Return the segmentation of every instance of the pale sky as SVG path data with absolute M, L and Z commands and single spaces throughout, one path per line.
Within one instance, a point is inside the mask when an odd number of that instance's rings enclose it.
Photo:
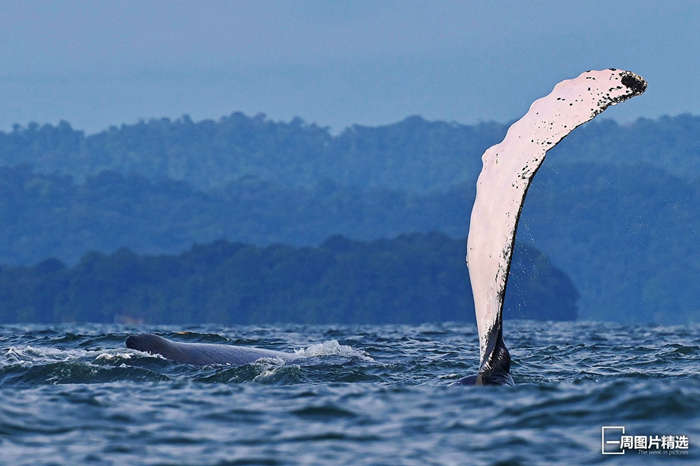
M 589 69 L 616 67 L 642 74 L 650 83 L 645 95 L 605 114 L 620 121 L 690 112 L 700 114 L 700 1 L 580 1 L 577 6 L 563 1 L 303 1 L 130 1 L 110 2 L 78 1 L 3 1 L 0 5 L 0 90 L 0 129 L 10 128 L 13 123 L 69 121 L 73 126 L 93 133 L 112 124 L 131 123 L 143 118 L 189 115 L 194 119 L 215 118 L 237 111 L 288 120 L 295 116 L 338 130 L 354 123 L 370 125 L 389 123 L 416 114 L 432 119 L 470 123 L 493 120 L 505 123 L 522 115 L 532 100 L 548 93 L 556 82 Z

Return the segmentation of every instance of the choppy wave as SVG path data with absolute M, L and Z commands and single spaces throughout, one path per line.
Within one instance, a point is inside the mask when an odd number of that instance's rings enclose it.
M 3 385 L 22 384 L 103 383 L 110 381 L 170 380 L 179 376 L 202 382 L 226 382 L 293 383 L 303 381 L 301 366 L 275 358 L 264 358 L 244 367 L 231 367 L 227 365 L 215 365 L 202 369 L 171 362 L 160 356 L 124 348 L 123 344 L 126 334 L 109 334 L 98 337 L 86 334 L 67 333 L 57 338 L 44 338 L 45 344 L 57 346 L 15 345 L 4 348 L 0 360 L 0 381 Z M 342 345 L 335 338 L 292 351 L 297 357 L 294 362 L 303 361 L 304 366 L 317 365 L 316 371 L 323 371 L 329 359 L 333 359 L 331 366 L 356 359 L 368 362 L 375 362 L 365 351 L 356 350 L 349 345 Z M 189 341 L 241 344 L 240 338 L 230 340 L 220 335 L 194 332 L 169 332 L 168 337 Z M 116 348 L 102 349 L 98 342 L 109 342 L 117 340 Z M 29 332 L 35 338 L 26 338 L 36 343 L 36 334 L 45 335 L 47 331 Z M 92 344 L 98 348 L 91 349 Z
M 685 434 L 691 438 L 687 456 L 635 456 L 647 462 L 697 461 L 700 436 L 700 327 L 651 327 L 593 323 L 540 323 L 507 321 L 504 334 L 513 358 L 514 387 L 451 387 L 452 382 L 477 370 L 478 348 L 474 326 L 461 324 L 364 326 L 164 327 L 137 329 L 115 325 L 0 326 L 0 464 L 32 464 L 55 461 L 75 464 L 88 462 L 130 464 L 153 463 L 221 464 L 227 463 L 464 464 L 596 463 L 608 459 L 600 454 L 600 426 L 625 425 L 629 432 L 653 434 Z M 182 341 L 247 345 L 297 353 L 299 358 L 291 362 L 265 358 L 245 366 L 188 366 L 124 348 L 124 338 L 135 331 L 152 331 Z
M 297 356 L 306 358 L 310 357 L 329 356 L 339 356 L 351 358 L 358 358 L 366 361 L 375 362 L 366 352 L 357 350 L 348 345 L 342 345 L 336 340 L 330 340 L 325 342 L 311 345 L 305 348 L 294 351 Z

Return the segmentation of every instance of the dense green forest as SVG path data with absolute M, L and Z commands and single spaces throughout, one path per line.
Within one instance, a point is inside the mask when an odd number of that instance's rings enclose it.
M 0 263 L 27 265 L 51 256 L 73 264 L 88 250 L 110 252 L 125 246 L 139 253 L 176 253 L 187 249 L 195 242 L 206 243 L 220 238 L 257 244 L 286 243 L 294 245 L 316 245 L 332 234 L 342 234 L 360 240 L 395 236 L 403 232 L 443 231 L 454 238 L 464 238 L 468 229 L 468 214 L 473 198 L 473 186 L 458 185 L 443 193 L 412 194 L 383 190 L 359 190 L 325 182 L 311 189 L 286 187 L 249 179 L 242 180 L 215 194 L 197 191 L 182 182 L 153 180 L 107 172 L 76 185 L 70 178 L 36 174 L 27 169 L 0 169 L 0 214 L 7 224 L 0 232 Z M 643 164 L 626 168 L 592 164 L 568 164 L 561 166 L 543 167 L 530 190 L 518 234 L 520 239 L 534 244 L 571 277 L 581 293 L 581 318 L 635 321 L 682 322 L 698 320 L 700 265 L 698 246 L 700 187 Z
M 198 323 L 205 322 L 236 323 L 298 322 L 307 323 L 414 323 L 430 321 L 474 321 L 474 313 L 467 271 L 463 261 L 465 243 L 437 233 L 403 235 L 395 239 L 358 242 L 339 236 L 331 237 L 318 247 L 297 248 L 281 245 L 262 247 L 220 241 L 197 246 L 179 255 L 141 256 L 123 248 L 110 255 L 89 252 L 74 266 L 69 268 L 56 259 L 48 259 L 32 267 L 7 267 L 0 269 L 0 322 L 32 321 L 37 322 L 95 321 L 100 322 Z M 527 318 L 553 320 L 574 320 L 577 314 L 577 293 L 569 278 L 534 248 L 519 243 L 516 247 L 504 313 L 507 318 Z
M 6 222 L 0 233 L 0 264 L 31 264 L 51 256 L 73 264 L 88 250 L 108 252 L 127 246 L 137 252 L 171 253 L 183 251 L 195 242 L 204 243 L 223 238 L 255 244 L 286 243 L 297 245 L 317 245 L 332 234 L 342 234 L 357 239 L 371 239 L 395 236 L 404 232 L 423 232 L 448 229 L 457 237 L 466 235 L 466 220 L 471 203 L 470 190 L 460 188 L 460 194 L 417 196 L 386 190 L 367 191 L 339 186 L 331 182 L 321 183 L 313 189 L 280 186 L 251 179 L 243 179 L 216 193 L 196 191 L 185 183 L 167 180 L 153 181 L 137 176 L 127 176 L 112 172 L 104 172 L 78 184 L 66 176 L 36 174 L 26 168 L 0 168 L 0 215 Z
M 440 231 L 464 241 L 482 149 L 502 138 L 506 126 L 493 123 L 469 126 L 410 118 L 396 124 L 373 128 L 355 126 L 334 137 L 325 129 L 296 120 L 286 124 L 235 113 L 218 121 L 156 120 L 118 127 L 88 137 L 66 124 L 22 127 L 0 134 L 0 215 L 5 225 L 0 231 L 0 264 L 29 265 L 52 256 L 73 265 L 88 249 L 108 253 L 125 246 L 140 254 L 179 253 L 198 243 L 224 239 L 262 246 L 277 243 L 304 246 L 318 245 L 334 233 L 360 240 L 394 237 L 402 233 Z M 700 321 L 700 255 L 698 249 L 700 190 L 700 117 L 684 115 L 622 125 L 604 120 L 583 126 L 552 151 L 530 189 L 519 230 L 519 239 L 533 244 L 571 277 L 581 294 L 579 318 L 641 322 L 679 323 Z
M 472 184 L 480 168 L 480 156 L 486 148 L 503 138 L 508 125 L 493 123 L 473 125 L 429 121 L 413 116 L 394 124 L 377 127 L 353 126 L 334 137 L 327 129 L 295 119 L 290 122 L 271 121 L 260 115 L 249 117 L 240 113 L 234 113 L 218 120 L 193 121 L 187 116 L 175 120 L 157 119 L 116 127 L 91 135 L 75 130 L 66 121 L 55 125 L 30 124 L 26 127 L 16 126 L 11 132 L 0 132 L 0 165 L 11 166 L 28 163 L 43 173 L 60 173 L 74 176 L 80 180 L 105 170 L 137 174 L 155 180 L 166 178 L 184 181 L 201 190 L 220 188 L 245 176 L 251 176 L 280 185 L 313 187 L 324 178 L 341 185 L 364 188 L 384 188 L 408 192 L 440 191 L 459 183 Z M 568 163 L 587 161 L 620 165 L 645 162 L 681 177 L 697 180 L 700 172 L 700 117 L 688 115 L 653 120 L 640 119 L 631 124 L 621 125 L 609 120 L 594 121 L 580 128 L 554 149 L 550 156 Z

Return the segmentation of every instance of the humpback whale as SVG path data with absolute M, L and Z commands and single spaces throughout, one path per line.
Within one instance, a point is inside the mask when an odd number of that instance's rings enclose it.
M 547 152 L 578 126 L 592 119 L 609 107 L 641 94 L 646 90 L 647 84 L 643 78 L 631 72 L 612 68 L 604 70 L 587 71 L 574 78 L 557 83 L 550 94 L 535 101 L 524 116 L 510 126 L 503 141 L 487 149 L 482 157 L 483 166 L 476 184 L 476 198 L 472 209 L 467 244 L 466 261 L 473 293 L 479 342 L 480 365 L 478 375 L 462 378 L 456 383 L 473 385 L 514 384 L 510 372 L 511 359 L 503 339 L 502 312 L 517 227 L 527 191 Z
M 220 364 L 229 364 L 237 366 L 248 364 L 263 358 L 278 359 L 287 361 L 299 358 L 295 354 L 263 349 L 220 344 L 194 343 L 186 343 L 176 342 L 154 334 L 129 335 L 125 343 L 127 348 L 160 355 L 167 359 L 182 363 L 197 365 Z
M 557 84 L 549 95 L 535 101 L 525 115 L 510 126 L 503 141 L 487 149 L 482 157 L 483 167 L 477 181 L 477 195 L 472 209 L 466 258 L 474 299 L 480 351 L 480 366 L 477 375 L 463 378 L 455 383 L 473 385 L 512 384 L 513 380 L 510 374 L 510 355 L 504 343 L 502 331 L 502 310 L 518 222 L 527 191 L 547 152 L 578 126 L 590 120 L 607 108 L 644 92 L 647 85 L 643 78 L 631 72 L 612 68 L 605 70 L 584 72 L 576 78 L 563 81 Z M 125 340 L 128 348 L 161 355 L 168 359 L 187 364 L 223 364 L 244 365 L 262 358 L 297 359 L 294 354 L 255 348 L 218 344 L 180 343 L 152 334 L 131 335 Z

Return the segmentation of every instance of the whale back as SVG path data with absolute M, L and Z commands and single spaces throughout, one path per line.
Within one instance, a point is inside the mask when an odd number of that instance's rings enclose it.
M 168 359 L 181 363 L 197 365 L 220 364 L 228 364 L 238 366 L 248 364 L 264 358 L 281 359 L 285 361 L 294 359 L 294 354 L 264 349 L 244 347 L 220 344 L 196 343 L 187 343 L 177 342 L 152 334 L 130 335 L 126 340 L 126 346 L 132 349 L 160 355 Z
M 535 101 L 525 115 L 510 126 L 503 141 L 487 149 L 482 157 L 483 166 L 477 181 L 475 202 L 472 208 L 466 258 L 474 300 L 480 348 L 480 374 L 492 374 L 507 373 L 510 368 L 510 357 L 502 336 L 502 311 L 517 227 L 527 191 L 534 176 L 544 160 L 546 153 L 578 126 L 590 120 L 607 108 L 644 92 L 647 84 L 643 78 L 631 72 L 612 69 L 585 72 L 575 78 L 563 81 L 557 84 L 549 95 Z

